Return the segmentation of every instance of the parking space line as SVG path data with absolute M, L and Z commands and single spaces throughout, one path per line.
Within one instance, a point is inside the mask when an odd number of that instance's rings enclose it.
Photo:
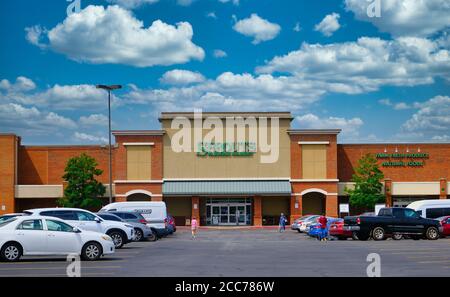
M 432 254 L 437 253 L 441 254 L 444 252 L 440 251 L 433 252 L 425 251 L 410 251 L 406 252 L 398 252 L 390 253 L 388 254 L 395 255 L 408 255 L 413 254 L 411 255 L 416 254 Z
M 417 262 L 421 264 L 425 264 L 440 263 L 450 263 L 450 260 L 444 260 L 446 261 L 438 260 L 437 261 L 436 260 L 432 261 L 425 261 Z
M 8 268 L 6 269 L 0 268 L 0 271 L 23 270 L 49 270 L 62 269 L 66 269 L 66 267 L 19 267 L 21 268 L 17 267 L 15 268 Z M 118 266 L 92 266 L 90 267 L 81 267 L 81 270 L 88 269 L 118 269 L 122 267 Z
M 27 275 L 19 274 L 17 275 L 13 275 L 1 276 L 4 277 L 45 277 L 59 277 L 57 276 L 67 277 L 67 274 L 33 274 Z M 82 273 L 82 277 L 87 276 L 91 276 L 110 275 L 114 275 L 115 273 L 110 272 L 106 272 L 104 273 Z

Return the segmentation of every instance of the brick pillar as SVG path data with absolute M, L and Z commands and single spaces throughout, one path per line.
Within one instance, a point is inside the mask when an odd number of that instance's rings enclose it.
M 159 202 L 163 201 L 163 197 L 161 196 L 152 196 L 151 199 L 151 201 L 158 202 Z
M 17 208 L 15 196 L 16 174 L 17 174 L 16 161 L 18 140 L 17 136 L 13 135 L 0 135 L 0 214 L 13 213 L 17 211 L 16 207 Z
M 447 184 L 447 179 L 445 178 L 441 178 L 440 181 L 440 199 L 447 199 L 447 191 L 448 193 Z
M 258 196 L 257 196 L 254 197 L 253 206 L 253 225 L 256 226 L 262 226 L 262 197 Z
M 199 226 L 200 226 L 200 198 L 198 197 L 192 197 L 192 211 L 191 220 L 194 216 L 196 218 Z
M 291 195 L 290 208 L 290 223 L 291 223 L 296 219 L 302 216 L 302 197 L 299 195 L 293 195 L 292 197 Z
M 332 217 L 336 217 L 337 218 L 339 214 L 338 213 L 338 196 L 336 195 L 327 195 L 326 198 L 326 216 Z
M 386 205 L 387 207 L 391 207 L 393 206 L 392 191 L 392 180 L 390 179 L 385 179 L 385 187 Z

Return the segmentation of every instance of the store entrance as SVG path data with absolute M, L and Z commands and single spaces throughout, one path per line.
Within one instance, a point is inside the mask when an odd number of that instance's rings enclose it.
M 241 198 L 243 199 L 208 199 L 206 204 L 207 220 L 207 225 L 216 226 L 242 226 L 251 225 L 251 210 L 252 208 L 251 199 Z

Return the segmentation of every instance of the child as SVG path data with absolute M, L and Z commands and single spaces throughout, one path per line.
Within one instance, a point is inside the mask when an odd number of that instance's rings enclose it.
M 195 239 L 196 237 L 198 225 L 197 219 L 194 216 L 191 221 L 191 225 L 192 239 Z

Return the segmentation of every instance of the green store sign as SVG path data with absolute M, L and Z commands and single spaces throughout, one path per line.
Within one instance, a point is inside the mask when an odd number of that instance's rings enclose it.
M 202 142 L 197 144 L 197 156 L 203 157 L 208 156 L 222 157 L 241 156 L 253 156 L 256 152 L 256 147 L 257 149 L 256 143 L 252 142 L 225 142 L 221 143 L 221 142 L 216 143 L 206 142 Z
M 377 153 L 376 156 L 377 159 L 383 160 L 384 161 L 380 164 L 384 167 L 423 167 L 425 164 L 424 160 L 429 158 L 429 153 Z M 408 159 L 410 160 L 403 160 Z

